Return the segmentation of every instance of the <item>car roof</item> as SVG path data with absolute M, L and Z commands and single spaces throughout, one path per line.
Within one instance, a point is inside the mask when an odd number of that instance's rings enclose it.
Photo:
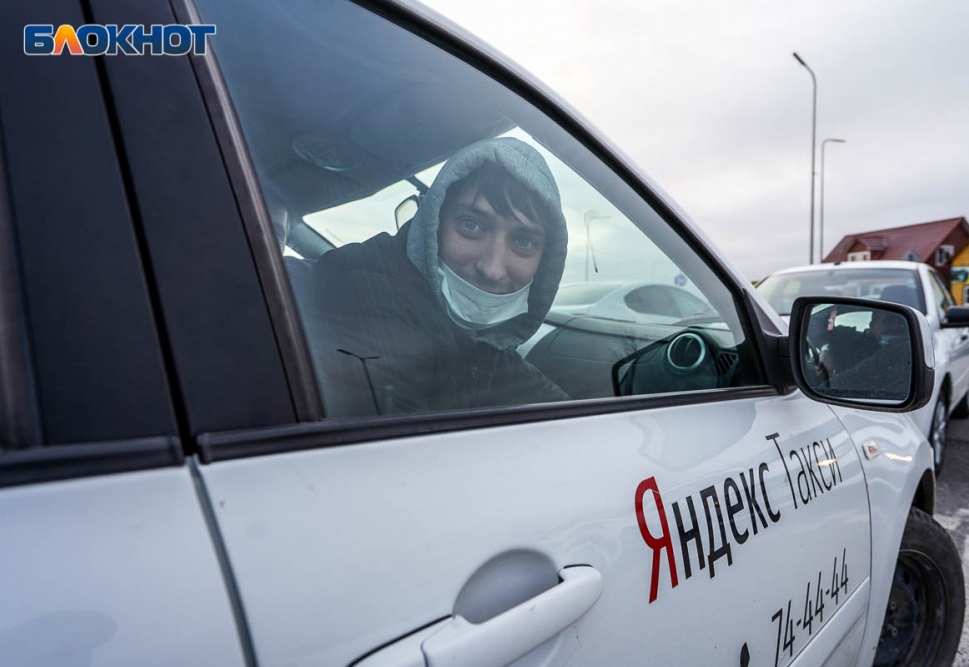
M 787 268 L 775 272 L 769 275 L 774 276 L 796 273 L 829 271 L 833 270 L 846 271 L 869 269 L 900 269 L 912 271 L 917 271 L 921 263 L 912 261 L 896 260 L 873 260 L 869 261 L 858 261 L 826 263 Z

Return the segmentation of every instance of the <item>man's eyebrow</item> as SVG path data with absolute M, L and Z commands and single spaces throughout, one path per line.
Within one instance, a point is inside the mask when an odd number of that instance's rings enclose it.
M 516 216 L 513 220 L 514 224 L 521 230 L 526 232 L 544 237 L 547 232 L 545 226 L 539 222 L 528 219 L 523 219 Z
M 471 213 L 490 221 L 503 217 L 488 204 L 490 209 L 486 209 L 476 204 L 477 198 L 470 203 L 464 202 L 453 202 L 452 212 L 457 213 L 462 212 Z M 532 220 L 526 217 L 517 215 L 513 213 L 513 217 L 509 218 L 516 227 L 521 230 L 544 237 L 547 233 L 545 227 L 542 223 Z
M 500 216 L 494 211 L 485 209 L 472 203 L 471 204 L 463 202 L 454 202 L 452 206 L 454 211 L 459 212 L 465 212 L 472 213 L 485 218 L 492 219 Z

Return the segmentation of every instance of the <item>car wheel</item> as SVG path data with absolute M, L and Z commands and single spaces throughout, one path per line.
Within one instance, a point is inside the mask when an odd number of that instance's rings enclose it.
M 933 453 L 934 469 L 937 476 L 940 472 L 944 461 L 946 444 L 948 421 L 948 406 L 945 394 L 942 393 L 936 403 L 933 413 L 929 435 L 929 442 Z
M 956 405 L 951 414 L 953 417 L 962 419 L 963 418 L 969 417 L 969 393 L 966 393 Z
M 959 552 L 946 531 L 928 514 L 914 508 L 910 512 L 904 531 L 874 665 L 880 667 L 952 664 L 960 640 L 965 608 L 964 580 Z

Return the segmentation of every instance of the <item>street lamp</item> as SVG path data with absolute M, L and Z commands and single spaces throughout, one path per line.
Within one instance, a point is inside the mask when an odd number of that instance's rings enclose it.
M 594 220 L 603 219 L 608 219 L 610 216 L 602 214 L 594 210 L 587 210 L 583 215 L 586 233 L 586 252 L 585 275 L 585 281 L 589 282 L 589 267 L 590 253 L 596 274 L 598 270 L 595 254 L 594 247 L 592 243 L 590 223 Z
M 810 212 L 810 248 L 809 255 L 811 265 L 814 261 L 814 202 L 815 170 L 816 136 L 817 100 L 817 84 L 815 75 L 813 71 L 795 51 L 792 56 L 810 73 L 813 85 L 812 126 L 811 163 Z
M 821 152 L 820 175 L 820 191 L 819 214 L 819 261 L 824 262 L 823 244 L 824 216 L 824 166 L 825 146 L 828 142 L 845 144 L 847 140 L 835 138 L 827 138 L 822 141 Z

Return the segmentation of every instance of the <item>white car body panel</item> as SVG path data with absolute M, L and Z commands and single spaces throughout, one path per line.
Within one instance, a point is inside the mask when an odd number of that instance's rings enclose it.
M 737 661 L 746 643 L 753 664 L 772 664 L 777 648 L 777 610 L 790 611 L 796 639 L 778 662 L 785 665 L 800 654 L 807 665 L 824 659 L 807 640 L 820 630 L 816 620 L 811 634 L 798 629 L 808 585 L 830 587 L 833 565 L 847 555 L 851 607 L 844 592 L 827 600 L 823 619 L 829 624 L 835 609 L 845 609 L 829 632 L 839 641 L 868 610 L 869 524 L 864 477 L 855 447 L 829 408 L 796 394 L 784 397 L 756 398 L 411 438 L 215 464 L 203 468 L 262 665 L 343 665 L 453 613 L 465 586 L 485 564 L 502 555 L 533 553 L 529 573 L 485 573 L 487 587 L 519 587 L 516 580 L 544 575 L 551 585 L 562 566 L 591 565 L 603 575 L 603 595 L 577 623 L 518 664 L 626 665 L 631 655 L 648 656 L 659 664 L 721 664 Z M 674 588 L 665 549 L 655 567 L 636 517 L 637 488 L 652 478 L 665 508 L 678 583 Z M 690 531 L 689 501 L 694 503 L 705 558 L 710 554 L 709 530 L 720 548 L 720 522 L 709 525 L 704 515 L 721 508 L 730 552 L 700 571 L 694 541 L 687 540 L 692 574 L 688 579 L 673 505 L 677 503 L 686 533 Z M 733 517 L 745 543 L 734 538 L 727 508 L 738 496 L 725 497 L 728 477 L 741 489 L 741 476 L 757 482 L 753 492 L 766 522 L 753 534 L 748 499 Z M 640 489 L 643 519 L 655 539 L 663 535 L 654 496 Z M 810 458 L 811 471 L 802 472 L 792 448 Z M 816 441 L 836 452 L 836 464 L 818 448 L 806 455 Z M 683 623 L 704 631 L 685 642 Z M 767 571 L 773 574 L 770 587 L 752 587 Z M 653 567 L 657 568 L 655 600 L 650 603 Z M 630 632 L 630 624 L 645 628 L 642 633 Z
M 885 414 L 834 407 L 832 409 L 846 427 L 859 450 L 873 444 L 877 449 L 877 454 L 871 457 L 865 456 L 863 466 L 867 482 L 872 531 L 872 585 L 869 615 L 871 621 L 866 630 L 859 665 L 870 664 L 879 640 L 882 622 L 890 591 L 896 558 L 905 524 L 898 517 L 906 516 L 920 484 L 927 483 L 934 495 L 934 474 L 932 470 L 932 453 L 928 443 L 912 421 Z
M 189 469 L 184 467 L 0 489 L 0 515 L 4 518 L 0 547 L 0 587 L 6 602 L 0 605 L 0 664 L 35 667 L 75 665 L 170 667 L 174 665 L 236 666 L 245 663 L 223 574 Z

